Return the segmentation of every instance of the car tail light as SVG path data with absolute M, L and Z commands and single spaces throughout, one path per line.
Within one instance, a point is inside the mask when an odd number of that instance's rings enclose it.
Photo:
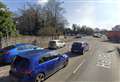
M 9 52 L 5 52 L 6 53 L 3 53 L 7 55 L 11 53 Z
M 27 75 L 31 75 L 32 71 L 30 70 L 24 70 L 23 73 Z

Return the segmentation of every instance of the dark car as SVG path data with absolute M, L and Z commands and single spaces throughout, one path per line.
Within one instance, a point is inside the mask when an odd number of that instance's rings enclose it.
M 24 52 L 38 49 L 39 50 L 40 49 L 44 49 L 37 46 L 30 44 L 24 43 L 20 43 L 22 44 L 17 44 L 8 46 L 2 49 L 0 49 L 0 63 L 11 63 L 16 55 L 17 55 Z
M 76 35 L 75 38 L 82 38 L 82 36 L 80 35 Z
M 10 72 L 10 76 L 11 80 L 13 80 L 17 82 L 41 82 L 43 81 L 48 77 L 53 74 L 57 71 L 61 69 L 62 68 L 66 67 L 68 63 L 68 56 L 66 54 L 60 55 L 59 53 L 52 51 L 44 49 L 45 50 L 35 50 L 27 52 L 22 55 L 16 57 L 15 60 L 11 66 Z
M 73 53 L 77 53 L 84 54 L 84 52 L 89 50 L 89 44 L 86 42 L 74 42 L 72 45 L 71 52 Z

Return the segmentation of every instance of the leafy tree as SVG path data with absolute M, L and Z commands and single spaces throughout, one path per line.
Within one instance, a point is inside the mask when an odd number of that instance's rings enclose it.
M 29 4 L 29 3 L 25 6 L 27 6 L 27 9 L 23 8 L 25 9 L 20 9 L 20 13 L 22 13 L 17 17 L 16 18 L 18 22 L 18 30 L 19 30 L 21 34 L 25 34 L 38 35 L 50 35 L 50 36 L 63 34 L 65 26 L 66 26 L 67 22 L 65 19 L 65 17 L 63 15 L 64 11 L 62 7 L 61 6 L 62 3 L 56 0 L 49 0 L 49 1 L 46 5 L 42 6 L 37 4 Z
M 7 7 L 1 2 L 0 3 L 0 42 L 1 44 L 1 39 L 4 37 L 11 36 L 16 34 L 16 28 L 14 22 L 12 18 L 12 13 L 8 11 Z M 1 45 L 0 44 L 0 46 L 1 46 Z
M 73 34 L 77 34 L 78 32 L 79 26 L 77 24 L 73 24 L 72 26 Z

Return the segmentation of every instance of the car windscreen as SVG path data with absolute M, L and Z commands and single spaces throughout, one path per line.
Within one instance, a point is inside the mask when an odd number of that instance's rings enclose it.
M 17 56 L 14 61 L 12 65 L 15 67 L 24 68 L 29 68 L 30 62 L 27 58 L 22 58 L 24 57 Z
M 2 49 L 4 50 L 10 50 L 16 47 L 13 45 L 9 46 L 6 47 Z
M 49 44 L 56 44 L 56 42 L 54 41 L 50 41 Z
M 72 47 L 81 47 L 82 44 L 80 43 L 73 43 Z

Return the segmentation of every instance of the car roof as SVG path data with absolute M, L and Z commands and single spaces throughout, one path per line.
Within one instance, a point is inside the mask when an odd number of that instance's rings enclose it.
M 51 50 L 45 49 L 41 50 L 34 50 L 25 52 L 21 54 L 19 54 L 19 56 L 29 59 L 39 58 L 45 54 L 49 52 L 51 52 Z
M 19 44 L 15 44 L 15 46 L 19 46 L 26 45 L 31 45 L 33 44 L 25 43 L 17 43 Z
M 53 41 L 62 41 L 60 40 L 50 40 Z
M 83 44 L 84 43 L 88 43 L 84 41 L 77 41 L 73 43 L 79 43 Z

